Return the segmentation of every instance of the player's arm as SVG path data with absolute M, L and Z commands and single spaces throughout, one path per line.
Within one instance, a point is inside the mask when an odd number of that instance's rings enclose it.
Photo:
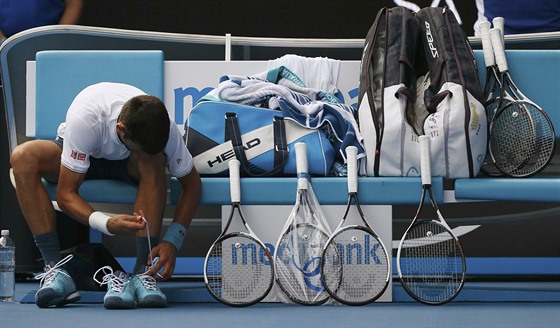
M 178 179 L 182 187 L 182 189 L 177 203 L 173 222 L 166 233 L 162 242 L 154 248 L 151 254 L 153 258 L 158 257 L 158 262 L 153 268 L 148 271 L 148 275 L 155 275 L 156 279 L 166 279 L 172 276 L 175 266 L 176 258 L 176 254 L 186 231 L 184 228 L 188 228 L 195 214 L 200 198 L 202 187 L 201 179 L 194 165 L 190 173 Z M 163 268 L 163 270 L 160 274 L 156 275 L 156 273 Z
M 174 218 L 174 222 L 182 225 L 188 228 L 191 222 L 197 208 L 199 202 L 202 189 L 202 185 L 200 177 L 194 165 L 191 172 L 185 176 L 178 179 L 182 187 L 182 190 L 179 196 Z
M 63 165 L 61 165 L 60 175 L 57 187 L 57 203 L 63 212 L 80 222 L 86 225 L 90 225 L 90 216 L 95 212 L 92 206 L 88 203 L 79 195 L 78 190 L 85 178 L 85 174 L 74 172 Z M 113 234 L 122 232 L 131 233 L 144 229 L 145 223 L 140 216 L 120 214 L 108 218 L 107 225 L 107 230 Z
M 176 176 L 182 188 L 177 203 L 173 222 L 181 225 L 186 228 L 188 228 L 194 215 L 199 202 L 202 187 L 202 183 L 199 175 L 194 165 L 192 157 L 188 151 L 182 137 L 181 133 L 176 125 L 171 121 L 169 141 L 164 152 L 168 155 L 168 166 L 170 174 Z

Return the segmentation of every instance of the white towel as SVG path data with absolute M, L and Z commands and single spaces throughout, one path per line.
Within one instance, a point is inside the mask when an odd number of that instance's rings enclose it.
M 286 55 L 280 58 L 268 61 L 268 70 L 281 66 L 285 66 L 299 77 L 300 77 L 306 87 L 328 92 L 334 94 L 338 92 L 337 86 L 340 61 L 338 60 L 322 57 L 309 58 L 296 55 Z

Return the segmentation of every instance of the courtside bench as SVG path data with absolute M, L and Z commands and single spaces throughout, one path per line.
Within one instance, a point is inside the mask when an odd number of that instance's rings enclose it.
M 34 130 L 36 138 L 52 139 L 59 123 L 63 121 L 70 102 L 79 91 L 90 84 L 103 81 L 123 82 L 135 85 L 154 95 L 163 96 L 163 65 L 164 57 L 162 51 L 49 51 L 37 53 L 36 114 L 37 119 Z M 560 202 L 560 177 L 557 170 L 552 174 L 526 179 L 494 178 L 478 177 L 474 179 L 458 179 L 453 182 L 451 190 L 444 190 L 444 179 L 434 176 L 433 187 L 438 202 L 478 200 L 535 201 Z M 560 98 L 556 90 L 560 90 L 560 51 L 543 51 L 517 50 L 508 52 L 509 65 L 516 82 L 527 95 L 546 109 L 556 128 L 556 137 L 560 141 L 560 112 L 557 108 Z M 421 190 L 420 179 L 413 177 L 361 177 L 359 181 L 362 204 L 377 204 L 392 205 L 417 204 Z M 296 178 L 242 178 L 242 198 L 245 205 L 286 205 L 293 204 L 295 197 Z M 92 203 L 123 204 L 133 204 L 136 193 L 135 186 L 116 181 L 98 180 L 84 182 L 79 191 L 83 198 Z M 321 205 L 345 204 L 347 199 L 346 180 L 341 178 L 315 177 L 312 182 Z M 230 204 L 228 178 L 204 177 L 201 205 L 221 205 Z M 175 178 L 170 180 L 168 203 L 171 207 L 176 204 L 180 188 Z M 45 182 L 51 198 L 56 201 L 56 185 Z M 92 232 L 91 241 L 101 241 L 100 233 Z M 483 63 L 481 52 L 477 50 L 476 55 L 479 63 Z M 484 67 L 479 65 L 482 80 L 484 80 Z M 88 67 L 87 74 L 82 72 L 84 67 Z M 453 197 L 445 197 L 450 191 Z
M 130 83 L 156 96 L 163 97 L 163 70 L 164 54 L 160 51 L 43 51 L 36 55 L 36 117 L 35 138 L 52 139 L 59 123 L 64 121 L 66 110 L 76 94 L 88 85 L 103 81 Z M 510 69 L 518 86 L 531 98 L 546 109 L 556 128 L 556 136 L 560 141 L 560 112 L 557 108 L 560 102 L 558 91 L 560 87 L 560 51 L 526 50 L 507 51 Z M 560 175 L 548 175 L 524 179 L 478 177 L 474 179 L 455 179 L 453 191 L 455 200 L 488 200 L 560 202 Z M 418 177 L 361 177 L 359 181 L 362 192 L 361 200 L 363 204 L 375 204 L 396 205 L 417 203 L 421 188 Z M 294 203 L 296 188 L 296 178 L 242 178 L 242 199 L 246 205 L 282 205 Z M 89 203 L 118 203 L 133 204 L 136 193 L 136 186 L 116 181 L 99 180 L 84 182 L 79 192 Z M 345 204 L 347 199 L 346 179 L 322 177 L 313 179 L 313 185 L 319 201 L 325 205 Z M 203 189 L 201 205 L 229 205 L 229 183 L 227 178 L 203 177 Z M 169 205 L 175 205 L 181 188 L 176 179 L 171 179 L 169 199 Z M 434 177 L 434 192 L 440 202 L 444 201 L 443 178 Z M 45 182 L 52 199 L 56 200 L 56 184 Z M 481 51 L 475 51 L 478 62 L 483 63 Z M 485 68 L 479 64 L 482 82 L 485 76 Z

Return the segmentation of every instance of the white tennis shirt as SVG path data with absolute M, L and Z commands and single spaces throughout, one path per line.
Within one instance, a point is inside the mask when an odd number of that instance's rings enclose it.
M 141 90 L 128 84 L 103 82 L 87 87 L 76 96 L 67 112 L 66 121 L 59 126 L 57 136 L 64 139 L 64 145 L 61 159 L 62 165 L 74 172 L 81 173 L 86 173 L 90 164 L 90 157 L 112 160 L 121 160 L 129 157 L 130 152 L 117 136 L 116 127 L 118 117 L 125 102 L 134 96 L 146 94 Z M 194 164 L 191 154 L 187 149 L 180 131 L 170 118 L 170 129 L 169 138 L 164 150 L 167 160 L 167 166 L 170 174 L 176 177 L 182 177 L 190 173 Z

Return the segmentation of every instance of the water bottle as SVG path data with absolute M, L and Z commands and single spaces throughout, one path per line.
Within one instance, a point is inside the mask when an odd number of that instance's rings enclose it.
M 0 301 L 5 302 L 10 302 L 14 301 L 15 287 L 15 244 L 9 235 L 9 230 L 1 230 L 0 247 Z

